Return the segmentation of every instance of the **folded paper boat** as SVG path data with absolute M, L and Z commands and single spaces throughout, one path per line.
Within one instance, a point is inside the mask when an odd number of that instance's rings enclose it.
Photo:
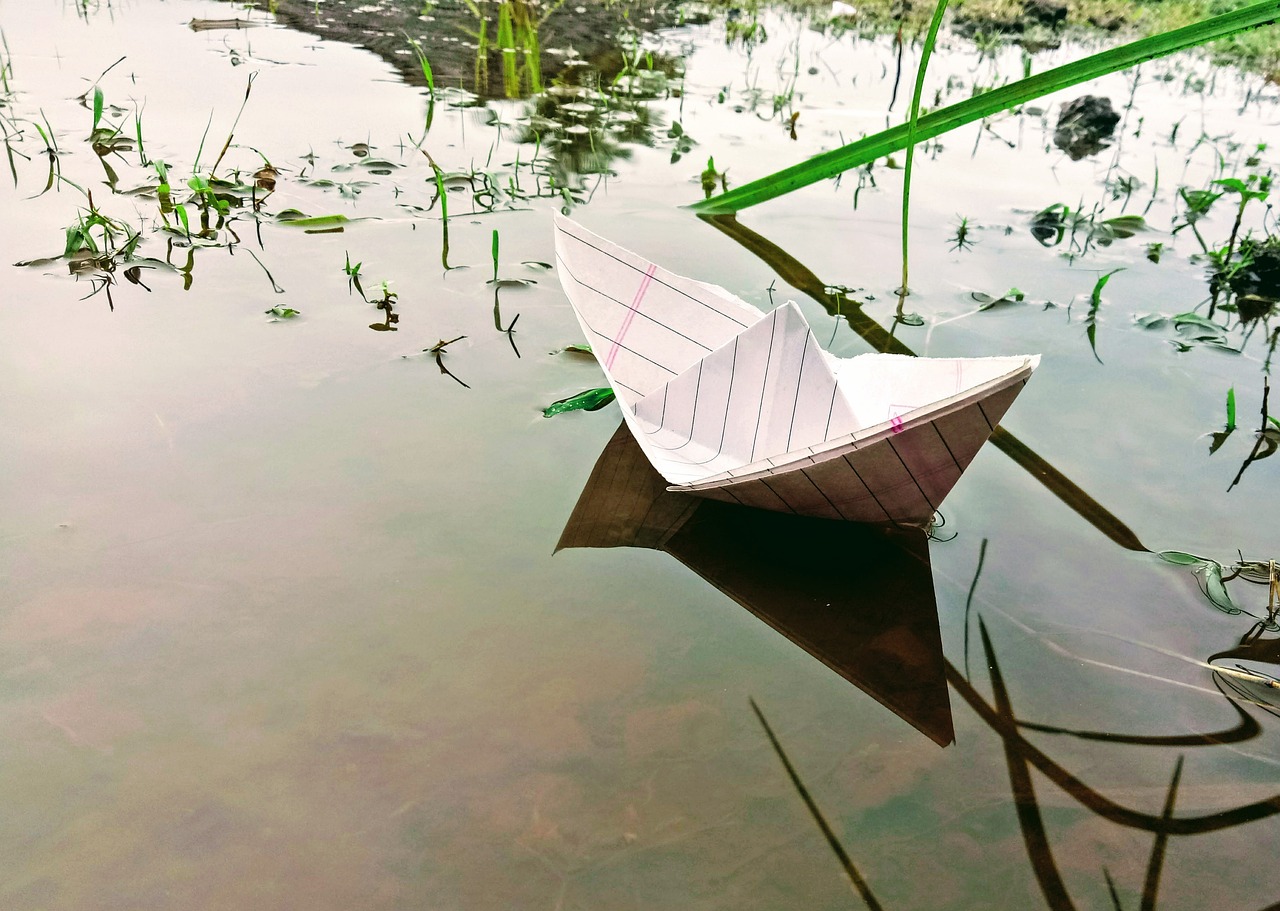
M 840 359 L 822 349 L 798 307 L 790 301 L 766 314 L 719 287 L 674 274 L 590 232 L 572 220 L 556 216 L 556 269 L 574 312 L 619 401 L 625 421 L 651 463 L 674 490 L 778 511 L 881 524 L 926 525 L 1038 366 L 1039 357 L 923 358 L 880 353 Z

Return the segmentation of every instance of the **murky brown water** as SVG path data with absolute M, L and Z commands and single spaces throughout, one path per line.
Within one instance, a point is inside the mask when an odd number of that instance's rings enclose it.
M 1043 364 L 1003 425 L 1014 441 L 986 447 L 947 501 L 928 567 L 852 530 L 701 510 L 659 549 L 554 549 L 618 420 L 613 411 L 542 418 L 546 404 L 601 382 L 594 362 L 559 352 L 579 331 L 552 273 L 550 216 L 568 191 L 585 226 L 762 306 L 794 296 L 833 352 L 868 351 L 867 323 L 829 316 L 800 286 L 847 285 L 875 298 L 859 314 L 892 326 L 901 172 L 878 166 L 855 202 L 856 173 L 740 214 L 739 223 L 780 247 L 765 258 L 687 212 L 709 155 L 734 185 L 884 125 L 895 62 L 892 46 L 768 13 L 766 43 L 726 45 L 724 17 L 643 37 L 669 72 L 629 103 L 554 89 L 592 108 L 539 110 L 585 132 L 534 121 L 543 143 L 518 144 L 528 101 L 473 101 L 442 92 L 423 146 L 450 178 L 450 272 L 443 272 L 434 175 L 420 152 L 427 96 L 370 53 L 278 26 L 193 32 L 188 21 L 250 15 L 220 2 L 0 3 L 10 90 L 1 107 L 18 179 L 4 174 L 0 245 L 7 263 L 57 256 L 87 203 L 142 234 L 143 288 L 112 272 L 111 298 L 61 260 L 4 270 L 0 283 L 0 721 L 0 906 L 13 909 L 857 907 L 859 901 L 749 708 L 753 696 L 869 888 L 885 908 L 1110 907 L 1109 878 L 1123 906 L 1263 908 L 1278 900 L 1273 866 L 1278 783 L 1274 631 L 1240 648 L 1267 602 L 1265 585 L 1226 582 L 1241 615 L 1215 609 L 1190 570 L 1138 549 L 1187 551 L 1230 564 L 1276 557 L 1277 460 L 1256 460 L 1226 492 L 1254 445 L 1271 324 L 1259 324 L 1237 355 L 1132 317 L 1188 312 L 1210 296 L 1191 229 L 1168 233 L 1183 209 L 1175 190 L 1269 167 L 1277 108 L 1275 87 L 1183 60 L 1144 67 L 1117 148 L 1074 163 L 1051 145 L 1057 104 L 950 136 L 921 156 L 913 188 L 912 309 L 925 325 L 896 327 L 895 342 L 932 356 L 1043 352 Z M 179 202 L 198 152 L 206 176 L 257 73 L 219 174 L 280 170 L 259 225 L 246 208 L 205 247 L 157 230 L 156 176 L 131 150 L 111 157 L 118 194 L 89 146 L 93 79 L 123 55 L 101 82 L 105 120 L 132 136 L 141 109 L 146 156 L 168 162 Z M 1122 211 L 1103 181 L 1138 179 L 1127 213 L 1144 212 L 1152 230 L 1068 257 L 1030 236 L 1032 214 L 1054 203 Z M 931 85 L 950 99 L 1022 70 L 1016 50 L 981 61 L 960 40 L 931 66 Z M 734 601 L 816 649 L 849 634 L 844 680 Z M 357 219 L 340 233 L 306 233 L 271 216 L 285 209 Z M 387 315 L 348 289 L 348 257 L 371 299 L 390 281 L 398 332 L 369 330 Z M 802 625 L 821 598 L 860 613 L 840 633 Z M 1228 198 L 1195 226 L 1212 246 L 1225 245 L 1235 210 Z M 54 130 L 64 182 L 43 193 L 49 161 L 34 123 Z M 1096 277 L 1121 266 L 1103 291 L 1093 356 L 1084 326 Z M 500 276 L 537 282 L 500 290 L 496 329 L 490 244 L 500 232 Z M 1016 285 L 1027 301 L 978 313 L 972 290 L 999 295 Z M 1233 386 L 1240 427 L 1210 455 Z M 1088 88 L 1124 106 L 1133 75 Z M 943 750 L 909 723 L 937 735 L 949 708 L 956 742 Z M 952 250 L 959 215 L 971 220 L 973 248 Z M 1037 71 L 1082 53 L 1069 48 L 1033 58 Z M 456 383 L 422 350 L 460 336 L 442 356 Z M 1256 203 L 1243 222 L 1259 234 L 1269 223 Z

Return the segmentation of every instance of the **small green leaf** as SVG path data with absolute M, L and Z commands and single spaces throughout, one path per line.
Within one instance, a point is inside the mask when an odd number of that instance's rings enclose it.
M 301 311 L 285 306 L 276 306 L 264 312 L 279 319 L 291 319 L 299 315 Z
M 607 405 L 614 400 L 615 395 L 612 389 L 608 387 L 603 387 L 584 391 L 576 395 L 557 401 L 543 410 L 544 418 L 571 411 L 580 410 L 595 411 Z
M 1209 562 L 1204 558 L 1190 553 L 1174 551 L 1166 551 L 1158 553 L 1159 558 L 1167 562 L 1179 565 L 1194 565 L 1203 564 Z
M 94 90 L 93 105 L 93 118 L 92 129 L 97 130 L 103 113 L 104 103 L 104 96 L 100 87 L 95 86 Z
M 1228 432 L 1234 430 L 1236 426 L 1236 404 L 1234 387 L 1230 387 L 1227 393 L 1226 402 L 1227 421 L 1226 428 Z
M 593 354 L 593 349 L 589 344 L 583 343 L 578 343 L 565 346 L 562 350 L 562 352 L 571 353 L 576 353 Z
M 1175 316 L 1171 318 L 1177 328 L 1181 328 L 1185 326 L 1191 326 L 1205 329 L 1216 334 L 1221 334 L 1223 330 L 1222 326 L 1198 314 L 1191 312 L 1186 312 Z
M 1223 187 L 1229 191 L 1244 194 L 1248 189 L 1245 183 L 1237 178 L 1226 178 L 1212 181 L 1212 183 Z
M 1095 283 L 1091 292 L 1091 304 L 1095 309 L 1101 305 L 1101 293 L 1111 277 L 1118 272 L 1123 270 L 1123 268 L 1117 268 L 1100 276 Z
M 304 216 L 300 213 L 294 214 L 295 210 L 287 210 L 277 215 L 277 222 L 303 228 L 328 228 L 342 226 L 351 220 L 343 214 L 338 214 L 319 216 Z
M 1196 572 L 1202 580 L 1202 590 L 1214 606 L 1225 613 L 1233 615 L 1239 614 L 1243 611 L 1235 605 L 1228 592 L 1222 578 L 1223 566 L 1215 561 L 1208 561 Z

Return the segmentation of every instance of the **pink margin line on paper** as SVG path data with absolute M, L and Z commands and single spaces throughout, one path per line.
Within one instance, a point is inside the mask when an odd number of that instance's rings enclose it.
M 633 321 L 640 304 L 652 282 L 657 266 L 651 263 L 645 271 L 645 275 L 638 288 L 631 304 L 629 311 L 620 328 L 606 357 L 605 368 L 611 370 L 621 344 Z

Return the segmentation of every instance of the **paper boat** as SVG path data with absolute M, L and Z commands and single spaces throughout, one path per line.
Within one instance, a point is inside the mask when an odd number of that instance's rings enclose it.
M 566 217 L 555 218 L 557 272 L 579 322 L 620 403 L 624 419 L 650 462 L 674 490 L 778 511 L 879 524 L 926 525 L 1030 377 L 1040 357 L 922 358 L 876 353 L 841 359 L 823 350 L 793 301 L 766 314 L 720 287 L 678 276 L 592 233 Z

